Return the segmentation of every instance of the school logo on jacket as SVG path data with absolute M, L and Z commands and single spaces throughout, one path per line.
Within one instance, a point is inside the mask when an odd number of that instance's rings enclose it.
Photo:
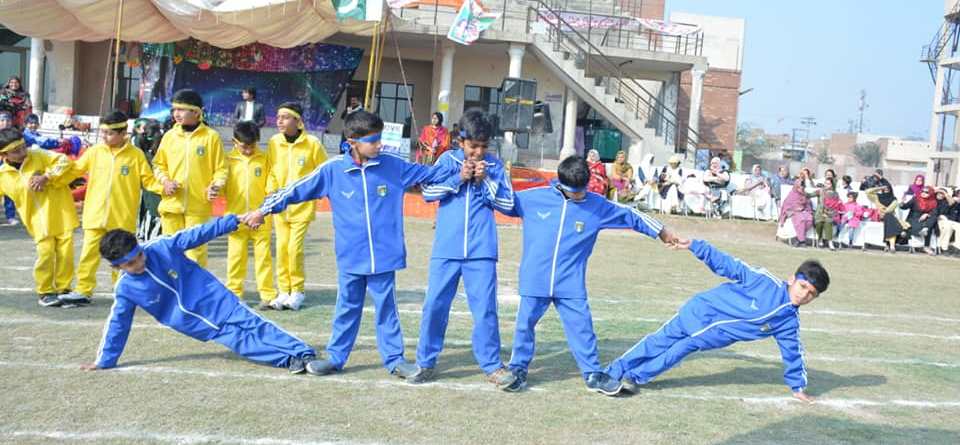
M 547 219 L 551 214 L 551 212 L 543 212 L 537 211 L 537 215 L 543 220 Z
M 760 327 L 760 331 L 764 333 L 769 332 L 771 329 L 771 327 L 769 323 L 766 323 Z
M 205 147 L 201 145 L 200 145 L 196 147 L 196 154 L 199 156 L 204 156 L 206 152 Z
M 387 194 L 387 186 L 385 185 L 379 185 L 377 188 L 377 194 L 381 197 L 385 197 Z
M 575 224 L 575 230 L 577 233 L 581 233 L 584 231 L 585 223 L 582 221 L 576 221 Z
M 304 166 L 306 161 L 304 156 L 300 156 L 297 160 L 298 167 L 299 166 Z
M 178 279 L 178 275 L 176 271 L 173 269 L 169 269 L 167 273 L 171 278 L 175 280 Z
M 120 175 L 123 176 L 128 176 L 129 174 L 129 166 L 127 165 L 122 165 L 120 168 Z
M 344 196 L 345 199 L 351 199 L 355 192 L 355 191 L 352 190 L 348 192 L 342 191 L 340 192 L 342 196 Z
M 255 167 L 254 172 L 254 176 L 257 177 L 261 177 L 262 173 L 262 171 L 261 167 Z

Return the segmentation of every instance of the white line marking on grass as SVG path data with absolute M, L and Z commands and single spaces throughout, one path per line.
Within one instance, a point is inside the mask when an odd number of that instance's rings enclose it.
M 920 333 L 894 331 L 874 330 L 852 329 L 842 329 L 838 330 L 814 328 L 801 328 L 801 332 L 810 332 L 834 334 L 850 334 L 873 335 L 884 336 L 913 337 L 926 338 L 950 341 L 960 341 L 960 335 L 939 335 Z
M 855 317 L 874 318 L 883 318 L 898 319 L 918 321 L 931 321 L 949 323 L 960 323 L 960 319 L 925 315 L 895 314 L 880 314 L 859 312 L 830 310 L 826 309 L 814 310 L 803 309 L 803 314 L 826 315 Z
M 314 382 L 329 382 L 384 387 L 419 389 L 434 389 L 475 392 L 499 393 L 490 384 L 468 384 L 444 382 L 433 382 L 416 385 L 397 380 L 375 380 L 346 378 L 335 375 L 316 378 L 279 373 L 271 374 L 256 372 L 229 372 L 179 368 L 132 366 L 117 368 L 103 372 L 127 373 L 139 376 L 148 374 L 167 375 L 183 375 L 214 378 L 220 381 L 227 378 L 259 380 Z M 878 407 L 895 406 L 922 409 L 960 408 L 960 401 L 948 401 L 910 400 L 895 399 L 880 401 L 874 400 L 833 398 L 819 397 L 815 404 L 840 409 L 846 409 L 858 407 Z M 800 402 L 788 397 L 701 395 L 662 390 L 656 391 L 641 391 L 639 398 L 662 398 L 707 401 L 735 401 L 747 403 L 783 405 Z M 53 365 L 38 363 L 0 361 L 0 367 L 79 371 L 78 365 Z M 527 391 L 559 393 L 573 393 L 573 390 L 554 391 L 538 387 L 532 387 Z M 284 444 L 288 442 L 262 442 L 248 441 L 239 443 L 251 443 Z
M 222 443 L 244 445 L 323 445 L 344 444 L 340 441 L 332 442 L 317 442 L 300 439 L 249 438 L 204 434 L 179 434 L 137 431 L 99 431 L 85 432 L 63 431 L 8 431 L 0 432 L 0 436 L 12 438 L 38 438 L 88 442 L 92 441 L 119 440 L 139 442 L 147 441 L 180 444 L 197 444 Z

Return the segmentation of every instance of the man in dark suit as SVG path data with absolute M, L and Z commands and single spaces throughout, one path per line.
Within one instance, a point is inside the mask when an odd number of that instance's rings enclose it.
M 265 126 L 265 118 L 262 104 L 255 101 L 256 97 L 256 90 L 250 86 L 241 90 L 242 101 L 237 103 L 234 114 L 234 117 L 237 122 L 242 121 L 252 121 L 259 127 Z

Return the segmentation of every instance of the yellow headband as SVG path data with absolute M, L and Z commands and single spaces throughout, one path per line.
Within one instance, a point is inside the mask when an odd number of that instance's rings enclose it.
M 21 138 L 12 142 L 0 149 L 0 153 L 6 153 L 20 147 L 20 146 L 25 144 L 25 140 Z
M 107 124 L 101 124 L 100 127 L 101 129 L 112 130 L 124 129 L 125 131 L 128 127 L 128 126 L 127 122 L 119 122 L 121 123 Z
M 277 113 L 284 112 L 298 119 L 298 129 L 303 130 L 305 129 L 301 115 L 294 110 L 288 108 L 282 107 L 278 109 Z
M 202 108 L 197 106 L 180 102 L 173 102 L 172 104 L 172 108 L 177 109 L 177 108 L 195 111 L 202 114 L 203 111 Z

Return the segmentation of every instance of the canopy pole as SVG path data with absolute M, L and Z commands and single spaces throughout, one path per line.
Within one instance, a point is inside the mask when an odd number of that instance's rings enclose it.
M 116 108 L 116 99 L 118 87 L 119 67 L 119 58 L 121 41 L 122 19 L 123 8 L 124 0 L 119 0 L 118 5 L 115 45 L 114 58 L 114 70 L 111 101 L 111 108 Z
M 379 22 L 374 27 L 373 34 L 371 40 L 371 49 L 369 57 L 367 79 L 364 98 L 364 109 L 368 108 L 370 104 L 371 83 L 374 73 L 375 59 L 378 52 L 377 44 L 379 43 Z

